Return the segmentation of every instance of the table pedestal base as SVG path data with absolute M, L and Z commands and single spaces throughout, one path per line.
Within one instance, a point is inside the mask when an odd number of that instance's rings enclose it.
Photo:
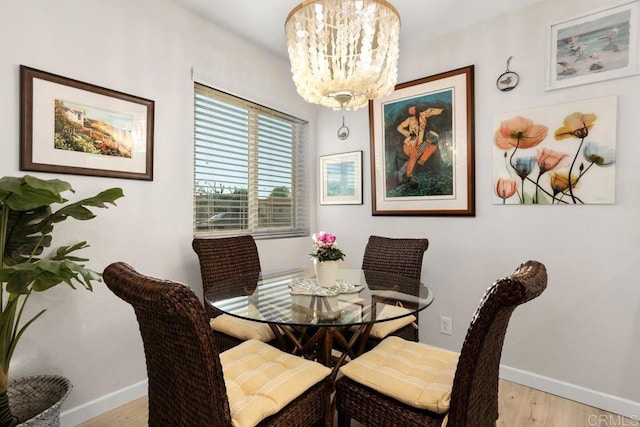
M 365 347 L 364 345 L 371 329 L 372 325 L 359 325 L 355 327 L 341 326 L 285 326 L 270 324 L 280 346 L 294 355 L 299 355 L 307 359 L 317 361 L 333 369 L 332 375 L 334 380 L 338 369 L 341 365 L 361 354 Z M 333 355 L 334 351 L 340 355 Z
M 280 347 L 294 355 L 298 355 L 310 360 L 315 360 L 324 365 L 332 368 L 331 378 L 334 385 L 337 376 L 339 367 L 348 362 L 348 358 L 353 359 L 362 353 L 366 346 L 366 342 L 373 324 L 359 325 L 354 327 L 346 326 L 286 326 L 269 324 L 275 335 Z M 331 427 L 333 423 L 333 415 L 335 411 L 335 401 L 328 403 L 326 418 L 327 427 Z M 335 351 L 339 355 L 334 355 Z M 348 330 L 349 334 L 345 335 Z

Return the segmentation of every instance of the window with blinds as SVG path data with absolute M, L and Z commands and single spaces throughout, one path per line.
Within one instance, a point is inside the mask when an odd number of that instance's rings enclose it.
M 194 149 L 194 235 L 199 236 L 226 234 L 251 234 L 257 237 L 276 237 L 299 236 L 308 234 L 308 220 L 304 181 L 304 143 L 306 139 L 308 123 L 301 120 L 248 101 L 196 83 L 194 103 L 195 122 Z

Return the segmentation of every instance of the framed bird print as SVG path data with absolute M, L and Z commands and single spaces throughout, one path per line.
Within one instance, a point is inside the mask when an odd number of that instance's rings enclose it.
M 639 74 L 639 67 L 638 43 L 640 19 L 640 0 L 631 1 L 627 1 L 603 8 L 584 15 L 550 24 L 548 35 L 548 56 L 546 89 L 551 90 Z

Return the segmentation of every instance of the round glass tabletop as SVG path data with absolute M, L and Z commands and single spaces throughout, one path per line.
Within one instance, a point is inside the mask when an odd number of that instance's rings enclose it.
M 336 285 L 329 288 L 322 288 L 318 285 L 312 268 L 304 269 L 237 276 L 220 286 L 226 289 L 238 289 L 237 295 L 221 298 L 216 295 L 215 289 L 209 291 L 205 297 L 209 304 L 222 312 L 241 318 L 279 325 L 312 326 L 335 326 L 360 325 L 385 321 L 416 314 L 431 304 L 433 300 L 433 295 L 429 288 L 420 282 L 409 278 L 377 271 L 352 269 L 338 269 Z

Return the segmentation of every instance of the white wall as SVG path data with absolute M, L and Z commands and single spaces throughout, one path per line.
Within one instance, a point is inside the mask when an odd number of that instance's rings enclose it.
M 640 374 L 636 363 L 640 349 L 639 288 L 634 268 L 640 263 L 640 202 L 637 187 L 640 176 L 638 161 L 640 157 L 638 109 L 640 105 L 640 75 L 548 92 L 545 88 L 546 38 L 547 24 L 572 17 L 607 5 L 608 1 L 559 2 L 550 0 L 432 41 L 402 40 L 398 82 L 404 82 L 473 64 L 475 68 L 476 217 L 371 217 L 370 147 L 368 109 L 344 113 L 322 110 L 318 124 L 319 155 L 358 150 L 364 150 L 364 206 L 318 206 L 318 227 L 336 233 L 351 265 L 358 267 L 368 235 L 375 234 L 397 237 L 426 236 L 431 242 L 425 257 L 423 278 L 435 292 L 435 303 L 421 315 L 421 340 L 459 351 L 472 314 L 483 292 L 496 278 L 508 274 L 523 260 L 536 259 L 546 264 L 549 275 L 548 289 L 540 298 L 516 310 L 509 328 L 503 355 L 503 376 L 598 406 L 639 417 L 640 411 Z M 492 205 L 492 182 L 493 116 L 498 113 L 599 97 L 618 95 L 616 204 L 600 206 L 510 206 Z M 512 92 L 500 92 L 495 85 L 497 77 L 505 71 L 506 61 L 511 55 L 510 69 L 520 75 L 520 84 Z M 439 333 L 440 315 L 453 317 L 454 333 L 451 337 Z M 345 142 L 335 136 L 343 116 L 352 133 Z
M 275 58 L 200 19 L 168 0 L 42 0 L 18 1 L 0 0 L 0 115 L 3 119 L 1 130 L 0 176 L 24 174 L 19 169 L 19 64 L 149 99 L 155 100 L 155 178 L 153 182 L 94 177 L 32 173 L 43 178 L 59 178 L 72 182 L 78 199 L 113 186 L 123 187 L 125 195 L 115 208 L 97 211 L 99 217 L 86 223 L 68 221 L 58 226 L 59 244 L 86 239 L 92 247 L 84 253 L 91 259 L 89 266 L 98 272 L 113 261 L 126 261 L 143 273 L 190 283 L 201 295 L 201 283 L 197 259 L 191 248 L 192 228 L 193 83 L 191 75 L 193 66 L 216 87 L 315 122 L 316 108 L 302 101 L 295 91 L 286 61 Z M 145 392 L 146 373 L 140 337 L 131 307 L 115 297 L 102 283 L 91 293 L 60 286 L 46 293 L 33 295 L 29 303 L 31 313 L 44 307 L 49 310 L 24 336 L 15 354 L 11 370 L 12 377 L 44 373 L 62 374 L 71 379 L 74 389 L 64 407 L 78 409 L 62 420 L 69 426 L 116 403 L 120 398 Z M 258 241 L 263 268 L 289 267 L 306 262 L 310 239 L 306 238 Z M 308 168 L 310 182 L 309 197 L 315 201 L 315 161 Z M 309 158 L 315 158 L 315 142 L 309 144 Z M 102 398 L 131 386 L 126 392 Z
M 98 218 L 86 223 L 70 222 L 59 225 L 60 243 L 86 238 L 92 246 L 86 253 L 93 269 L 100 271 L 111 262 L 124 259 L 144 273 L 191 283 L 200 292 L 198 263 L 191 249 L 192 109 L 191 67 L 196 67 L 213 85 L 312 121 L 309 154 L 310 199 L 316 201 L 316 155 L 358 150 L 365 151 L 364 206 L 317 206 L 318 228 L 337 233 L 349 265 L 359 266 L 368 235 L 425 236 L 430 239 L 423 278 L 435 292 L 436 302 L 421 316 L 421 340 L 448 348 L 459 349 L 472 313 L 484 291 L 495 278 L 509 273 L 523 259 L 538 259 L 547 265 L 550 278 L 548 290 L 538 299 L 514 312 L 502 358 L 505 376 L 629 415 L 639 414 L 640 380 L 635 361 L 640 350 L 638 308 L 640 293 L 632 268 L 640 262 L 639 194 L 637 190 L 640 123 L 636 118 L 640 100 L 639 77 L 631 77 L 545 93 L 546 24 L 606 5 L 604 0 L 573 1 L 565 4 L 550 0 L 437 40 L 401 42 L 400 83 L 472 64 L 475 68 L 476 102 L 476 216 L 472 218 L 438 217 L 371 217 L 369 127 L 367 110 L 345 113 L 315 108 L 301 101 L 291 84 L 288 62 L 272 57 L 201 20 L 166 0 L 0 1 L 0 116 L 5 119 L 0 129 L 0 175 L 19 175 L 19 63 L 156 101 L 154 182 L 34 173 L 44 178 L 61 178 L 73 183 L 79 199 L 111 186 L 123 187 L 126 197 L 114 208 L 98 211 Z M 491 164 L 493 116 L 497 113 L 614 94 L 618 95 L 617 204 L 605 206 L 492 206 Z M 100 284 L 93 293 L 61 287 L 32 298 L 30 309 L 49 308 L 44 317 L 30 329 L 17 350 L 11 372 L 13 376 L 54 372 L 70 377 L 75 387 L 65 406 L 64 425 L 70 425 L 144 391 L 145 368 L 140 337 L 132 311 Z M 306 263 L 309 242 L 306 238 L 257 242 L 264 269 Z M 520 84 L 513 92 L 499 92 L 494 84 L 512 55 L 511 70 L 520 73 Z M 439 315 L 452 316 L 455 335 L 448 337 L 438 333 Z M 336 133 L 343 116 L 352 133 L 346 141 L 338 141 Z

